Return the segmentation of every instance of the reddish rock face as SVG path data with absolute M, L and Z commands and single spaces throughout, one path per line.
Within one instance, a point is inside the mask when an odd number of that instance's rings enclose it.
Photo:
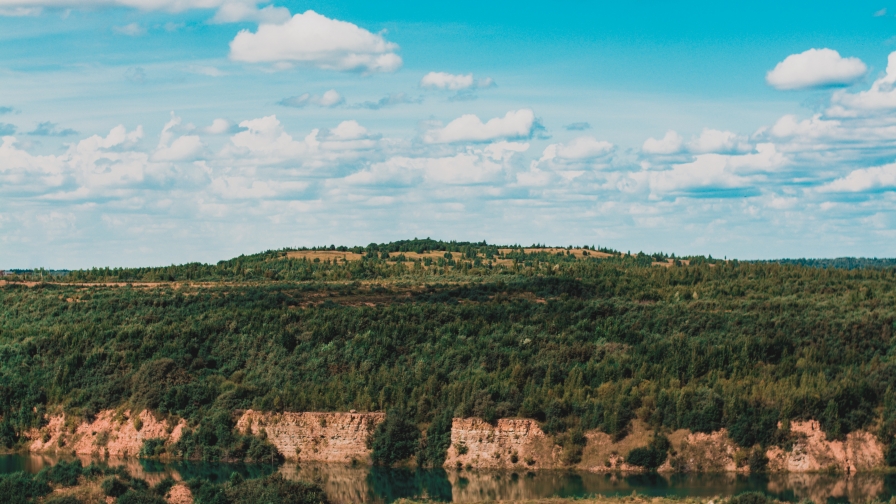
M 138 455 L 145 439 L 163 439 L 166 445 L 177 443 L 186 424 L 182 419 L 175 424 L 166 420 L 157 420 L 153 414 L 145 410 L 134 416 L 131 411 L 117 412 L 113 410 L 104 410 L 97 415 L 93 422 L 83 421 L 79 423 L 66 425 L 66 415 L 50 416 L 46 426 L 40 429 L 33 429 L 25 434 L 31 441 L 30 452 L 61 452 L 100 456 L 121 457 L 133 457 Z
M 836 471 L 850 474 L 884 468 L 884 447 L 875 436 L 868 432 L 860 431 L 849 433 L 844 441 L 828 441 L 825 434 L 817 421 L 791 422 L 791 432 L 797 436 L 791 451 L 786 452 L 779 447 L 772 447 L 767 452 L 770 471 L 803 472 Z
M 451 440 L 444 467 L 460 467 L 493 468 L 530 468 L 535 469 L 556 467 L 560 458 L 560 447 L 555 445 L 552 439 L 545 434 L 534 420 L 526 419 L 500 419 L 494 426 L 478 418 L 461 419 L 455 418 L 452 425 Z
M 349 463 L 353 461 L 369 464 L 371 461 L 367 441 L 377 425 L 385 419 L 385 413 L 267 413 L 247 410 L 238 421 L 236 427 L 240 432 L 261 435 L 263 431 L 269 440 L 288 460 Z

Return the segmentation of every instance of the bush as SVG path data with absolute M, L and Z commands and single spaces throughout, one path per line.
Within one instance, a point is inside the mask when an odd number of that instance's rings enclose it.
M 106 496 L 113 497 L 118 497 L 124 494 L 129 490 L 128 486 L 115 476 L 106 477 L 101 484 L 101 489 Z
M 730 498 L 726 504 L 768 504 L 773 501 L 764 494 L 760 492 L 746 492 Z
M 65 487 L 76 486 L 83 471 L 82 463 L 78 460 L 71 462 L 60 461 L 56 465 L 42 469 L 35 478 L 39 481 Z
M 761 447 L 757 446 L 750 451 L 747 462 L 751 473 L 761 473 L 766 472 L 768 464 L 768 459 L 764 451 Z
M 437 416 L 426 431 L 425 443 L 421 443 L 420 448 L 417 454 L 417 462 L 419 466 L 441 467 L 444 462 L 451 443 L 451 430 L 453 419 L 452 411 L 445 410 Z
M 44 504 L 83 504 L 83 502 L 77 498 L 73 496 L 62 496 L 49 499 L 45 501 L 44 500 Z
M 167 504 L 165 499 L 152 493 L 145 491 L 129 490 L 116 499 L 116 504 Z
M 38 481 L 30 475 L 23 472 L 18 472 L 6 475 L 0 475 L 0 502 L 7 504 L 27 504 L 32 499 L 49 494 L 53 490 L 44 482 Z
M 886 452 L 885 458 L 886 464 L 890 467 L 896 467 L 896 441 L 891 441 Z
M 666 437 L 661 435 L 656 435 L 648 447 L 642 447 L 631 450 L 624 460 L 629 464 L 642 467 L 653 471 L 664 463 L 668 455 L 668 451 L 671 445 Z
M 149 438 L 144 440 L 143 444 L 139 453 L 139 458 L 154 458 L 159 456 L 165 452 L 165 440 L 158 438 Z
M 407 415 L 400 413 L 395 410 L 390 410 L 387 414 L 385 420 L 377 426 L 373 435 L 371 445 L 373 463 L 383 465 L 391 465 L 408 459 L 416 452 L 419 442 L 420 432 L 416 426 L 407 419 Z

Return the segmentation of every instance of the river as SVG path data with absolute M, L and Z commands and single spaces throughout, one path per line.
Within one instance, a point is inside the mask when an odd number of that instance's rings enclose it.
M 279 471 L 289 478 L 317 481 L 335 503 L 351 503 L 355 502 L 388 503 L 400 498 L 427 497 L 436 501 L 467 503 L 489 500 L 528 499 L 551 497 L 584 497 L 592 495 L 629 495 L 633 493 L 654 496 L 727 496 L 749 491 L 760 491 L 784 501 L 796 502 L 807 500 L 820 504 L 843 503 L 862 503 L 877 500 L 887 501 L 896 494 L 896 474 L 863 474 L 848 476 L 840 474 L 773 474 L 761 476 L 749 476 L 729 474 L 600 474 L 571 471 L 462 471 L 435 469 L 421 470 L 326 464 L 300 464 L 288 463 L 278 466 L 259 464 L 229 464 L 194 462 L 164 462 L 130 459 L 104 461 L 110 465 L 123 465 L 133 475 L 154 484 L 169 475 L 178 480 L 197 478 L 224 481 L 235 471 L 248 478 L 260 477 Z M 0 473 L 23 471 L 34 473 L 57 462 L 59 458 L 42 455 L 1 455 L 0 460 Z M 93 459 L 82 458 L 82 463 L 89 464 Z

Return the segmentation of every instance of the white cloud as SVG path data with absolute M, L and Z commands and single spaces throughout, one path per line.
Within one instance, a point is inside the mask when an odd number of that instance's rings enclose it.
M 164 126 L 160 136 L 160 141 L 151 159 L 154 161 L 180 161 L 196 159 L 201 153 L 204 148 L 204 146 L 199 137 L 195 135 L 190 135 L 176 136 L 175 131 L 181 129 L 182 124 L 182 120 L 172 112 L 170 121 Z
M 421 88 L 436 89 L 441 89 L 455 91 L 459 91 L 477 88 L 482 89 L 490 87 L 495 85 L 493 79 L 487 78 L 475 80 L 473 74 L 457 75 L 444 72 L 430 72 L 421 79 L 420 84 Z
M 876 17 L 881 17 L 886 15 L 887 13 L 887 8 L 882 8 L 874 13 L 873 16 Z
M 896 190 L 896 163 L 882 166 L 855 170 L 850 173 L 846 176 L 835 180 L 819 188 L 819 192 L 844 192 L 849 193 L 873 191 L 874 190 Z
M 156 11 L 179 12 L 195 9 L 209 10 L 217 9 L 213 22 L 234 22 L 251 21 L 267 23 L 281 23 L 289 19 L 289 12 L 287 8 L 268 6 L 259 10 L 257 1 L 252 0 L 0 0 L 0 16 L 27 16 L 40 14 L 43 8 L 56 8 L 85 9 L 105 6 L 134 8 L 143 11 Z
M 896 90 L 894 86 L 896 82 L 896 52 L 891 52 L 888 57 L 888 64 L 885 75 L 874 81 L 869 90 L 853 94 L 841 90 L 833 95 L 832 100 L 834 104 L 853 109 L 868 110 L 889 109 L 896 108 Z
M 688 150 L 693 153 L 725 153 L 742 152 L 750 150 L 751 146 L 747 143 L 745 138 L 729 131 L 722 131 L 713 129 L 705 128 L 699 137 L 695 138 L 687 144 Z
M 470 114 L 464 115 L 452 121 L 443 128 L 432 129 L 424 134 L 424 140 L 428 143 L 485 142 L 505 138 L 527 138 L 532 135 L 537 125 L 533 111 L 528 109 L 507 112 L 504 117 L 494 118 L 484 123 L 476 115 Z
M 351 185 L 364 186 L 392 186 L 405 187 L 426 183 L 440 185 L 475 185 L 499 183 L 504 180 L 514 155 L 527 151 L 530 144 L 515 142 L 498 142 L 480 149 L 470 149 L 452 156 L 436 157 L 418 157 L 396 156 L 382 162 L 374 163 L 368 168 L 347 177 L 343 180 Z
M 781 90 L 790 90 L 829 86 L 839 86 L 851 84 L 863 76 L 867 72 L 867 67 L 860 59 L 852 57 L 844 58 L 835 50 L 825 48 L 821 49 L 810 49 L 802 53 L 790 55 L 774 67 L 766 76 L 766 80 L 769 85 Z
M 662 139 L 649 138 L 643 143 L 642 150 L 648 154 L 657 154 L 664 155 L 678 153 L 682 149 L 683 141 L 682 137 L 676 132 L 673 130 L 669 130 Z
M 550 144 L 544 149 L 543 154 L 539 162 L 549 161 L 556 165 L 580 164 L 583 162 L 591 161 L 605 157 L 613 152 L 615 146 L 610 142 L 599 140 L 589 136 L 585 136 L 575 138 L 569 142 L 565 143 Z
M 137 23 L 131 23 L 126 25 L 113 27 L 113 31 L 120 34 L 130 36 L 140 36 L 146 34 L 146 29 Z
M 204 132 L 208 134 L 217 135 L 228 133 L 233 130 L 233 126 L 230 122 L 225 119 L 221 118 L 215 118 L 211 124 L 203 129 Z
M 386 41 L 381 34 L 374 34 L 351 23 L 328 18 L 310 10 L 302 14 L 297 14 L 284 24 L 261 24 L 255 33 L 245 30 L 240 31 L 230 44 L 230 58 L 235 61 L 254 63 L 303 64 L 329 70 L 376 72 L 391 72 L 399 69 L 403 61 L 396 53 L 399 45 Z
M 296 108 L 301 108 L 311 104 L 317 105 L 323 107 L 334 107 L 343 104 L 345 101 L 343 96 L 335 90 L 332 89 L 327 91 L 321 96 L 304 93 L 300 95 L 286 98 L 278 102 L 279 105 Z

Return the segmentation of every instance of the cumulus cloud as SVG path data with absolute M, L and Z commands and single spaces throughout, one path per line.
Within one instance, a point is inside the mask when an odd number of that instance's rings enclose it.
M 345 100 L 342 95 L 335 90 L 332 89 L 327 91 L 322 95 L 312 95 L 309 93 L 304 93 L 301 95 L 285 98 L 277 103 L 278 105 L 296 108 L 301 108 L 311 104 L 323 107 L 334 107 L 343 104 Z
M 428 143 L 484 142 L 500 139 L 528 138 L 532 136 L 538 124 L 532 110 L 527 109 L 506 112 L 505 117 L 493 118 L 484 123 L 476 115 L 470 114 L 464 115 L 452 121 L 443 128 L 437 128 L 427 131 L 424 135 L 424 141 Z
M 896 163 L 877 167 L 854 170 L 846 176 L 835 180 L 820 187 L 819 192 L 833 192 L 850 193 L 888 190 L 892 191 L 896 190 Z
M 693 153 L 724 153 L 743 152 L 751 150 L 751 146 L 747 142 L 746 138 L 729 131 L 722 131 L 714 129 L 705 128 L 699 136 L 695 138 L 687 144 L 688 150 Z
M 230 44 L 230 59 L 250 63 L 273 63 L 283 66 L 298 64 L 308 65 L 327 70 L 375 72 L 393 72 L 402 66 L 402 60 L 396 53 L 398 45 L 388 41 L 380 34 L 375 34 L 348 22 L 328 18 L 310 10 L 302 14 L 297 14 L 283 24 L 261 24 L 255 33 L 245 30 L 240 31 Z
M 28 135 L 39 136 L 56 136 L 58 137 L 76 135 L 78 132 L 70 128 L 60 128 L 58 124 L 50 122 L 40 122 L 33 131 L 27 133 Z
M 473 73 L 462 75 L 457 75 L 444 72 L 429 72 L 420 80 L 420 87 L 428 89 L 439 89 L 457 91 L 472 89 L 482 89 L 494 86 L 495 84 L 492 78 L 474 79 Z
M 681 151 L 683 144 L 683 138 L 676 132 L 670 129 L 661 140 L 656 139 L 652 137 L 647 139 L 642 146 L 642 150 L 648 154 L 658 154 L 662 155 L 673 154 Z
M 837 51 L 826 48 L 820 49 L 810 49 L 801 53 L 788 56 L 767 73 L 766 80 L 769 85 L 781 90 L 793 90 L 820 87 L 849 85 L 861 78 L 867 72 L 867 67 L 860 59 L 853 57 L 843 58 Z
M 229 133 L 236 133 L 234 126 L 228 120 L 221 118 L 216 118 L 209 126 L 203 128 L 203 132 L 213 135 L 219 135 Z
M 874 81 L 869 90 L 853 94 L 841 90 L 833 95 L 832 102 L 837 106 L 854 109 L 869 110 L 889 109 L 896 108 L 896 90 L 894 86 L 896 82 L 896 52 L 891 52 L 888 57 L 888 63 L 885 75 Z M 842 115 L 849 115 L 848 111 L 841 109 Z
M 181 161 L 197 159 L 205 147 L 197 135 L 186 135 L 178 136 L 176 132 L 182 128 L 182 119 L 172 112 L 169 122 L 164 126 L 160 136 L 160 141 L 155 151 L 152 155 L 151 159 L 155 161 Z M 187 130 L 193 129 L 188 126 Z
M 363 186 L 410 186 L 419 184 L 474 185 L 497 183 L 507 176 L 511 161 L 515 154 L 525 152 L 529 147 L 528 143 L 502 141 L 477 149 L 472 149 L 452 156 L 436 157 L 418 157 L 396 156 L 382 162 L 372 164 L 369 168 L 348 176 L 344 180 L 349 184 Z

